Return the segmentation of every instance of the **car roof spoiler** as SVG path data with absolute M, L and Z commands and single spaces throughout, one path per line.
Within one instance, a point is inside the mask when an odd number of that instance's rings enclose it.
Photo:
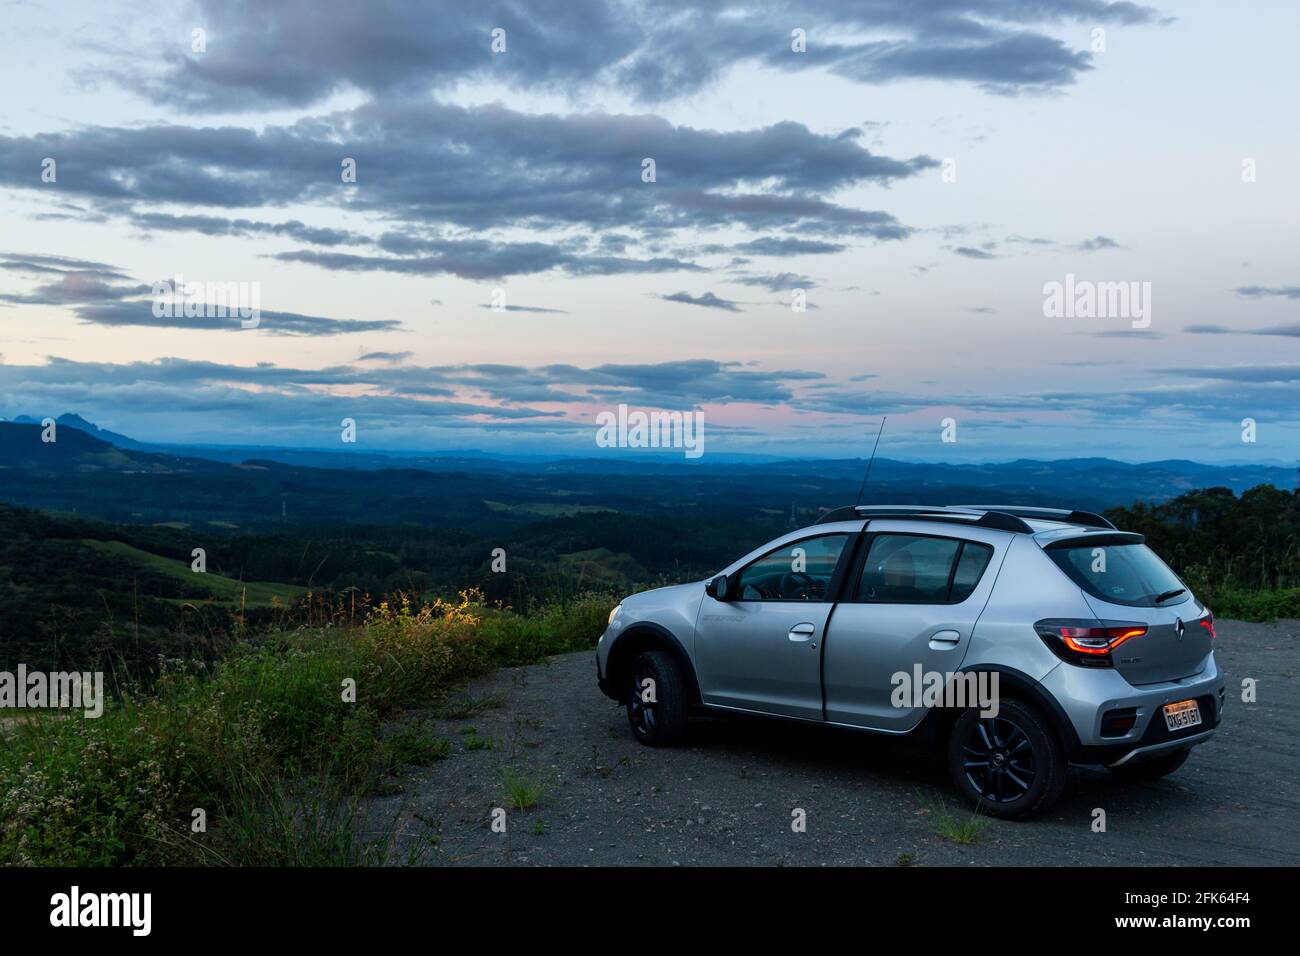
M 964 524 L 1018 533 L 1034 533 L 1034 529 L 1023 519 L 1034 518 L 1093 528 L 1116 530 L 1114 525 L 1101 515 L 1085 511 L 1017 506 L 971 505 L 906 506 L 900 505 L 856 505 L 832 509 L 821 516 L 816 523 L 820 524 L 836 521 L 890 517 Z
M 996 511 L 1024 518 L 1038 518 L 1044 520 L 1058 521 L 1063 523 L 1110 530 L 1117 530 L 1115 525 L 1100 514 L 1081 510 L 1072 510 L 1049 508 L 999 505 L 968 505 L 952 507 L 982 511 Z

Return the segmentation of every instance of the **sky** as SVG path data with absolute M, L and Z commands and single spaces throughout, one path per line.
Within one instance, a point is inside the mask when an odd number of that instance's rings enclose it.
M 1288 2 L 1140 4 L 1097 0 L 825 0 L 816 4 L 582 0 L 519 2 L 0 2 L 0 418 L 72 413 L 144 441 L 577 455 L 639 451 L 597 447 L 597 415 L 618 408 L 703 413 L 707 453 L 865 457 L 885 415 L 881 455 L 937 462 L 1076 457 L 1294 463 L 1300 450 L 1300 127 L 1294 122 L 1300 6 Z M 235 317 L 158 313 L 159 285 L 177 276 L 257 294 L 256 328 Z M 1069 290 L 1069 307 L 1053 309 L 1052 283 Z M 343 418 L 355 421 L 355 444 L 344 444 Z

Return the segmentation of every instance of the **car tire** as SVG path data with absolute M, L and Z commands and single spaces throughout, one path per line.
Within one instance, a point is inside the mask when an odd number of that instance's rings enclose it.
M 1179 769 L 1186 761 L 1191 752 L 1189 747 L 1145 761 L 1108 767 L 1111 771 L 1121 778 L 1138 781 L 1150 781 L 1159 779 Z
M 948 744 L 948 769 L 955 786 L 966 800 L 988 815 L 1005 819 L 1023 819 L 1045 811 L 1058 799 L 1064 788 L 1068 763 L 1064 750 L 1048 721 L 1035 706 L 1017 699 L 1002 699 L 996 718 L 983 718 L 978 709 L 967 710 L 953 725 Z
M 628 677 L 627 710 L 629 723 L 637 740 L 649 746 L 665 746 L 680 740 L 686 732 L 688 720 L 688 698 L 686 684 L 680 666 L 670 654 L 662 651 L 647 651 L 637 655 L 632 662 Z M 647 690 L 653 690 L 653 700 L 645 700 Z M 653 680 L 652 686 L 645 684 L 646 679 Z

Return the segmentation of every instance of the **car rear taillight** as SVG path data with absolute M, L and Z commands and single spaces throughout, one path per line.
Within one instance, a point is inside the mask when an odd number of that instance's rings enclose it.
M 1207 630 L 1212 640 L 1217 637 L 1215 627 L 1215 623 L 1213 614 L 1207 608 L 1207 616 L 1199 621 L 1199 625 Z
M 1112 652 L 1128 641 L 1147 634 L 1147 626 L 1141 623 L 1069 619 L 1047 619 L 1035 623 L 1035 629 L 1039 636 L 1057 656 L 1068 663 L 1092 667 L 1114 667 Z

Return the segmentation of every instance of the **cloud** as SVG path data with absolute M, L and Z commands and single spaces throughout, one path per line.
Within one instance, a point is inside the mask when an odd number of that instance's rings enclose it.
M 1054 252 L 1091 253 L 1124 248 L 1119 242 L 1107 236 L 1099 235 L 1073 243 L 1065 244 L 1053 239 L 1012 234 L 1006 237 L 1004 243 L 1012 245 L 1029 246 L 1037 249 Z M 996 248 L 995 243 L 986 243 L 985 248 Z
M 1256 285 L 1239 287 L 1235 290 L 1238 295 L 1249 298 L 1276 297 L 1281 297 L 1289 299 L 1300 299 L 1300 286 L 1290 286 L 1268 287 Z
M 260 235 L 285 237 L 317 245 L 330 246 L 368 242 L 367 237 L 344 230 L 308 226 L 297 219 L 278 223 L 205 215 L 176 215 L 156 212 L 142 213 L 135 212 L 130 215 L 130 223 L 146 231 L 193 231 L 209 236 L 247 236 Z
M 270 18 L 254 0 L 200 0 L 200 19 L 219 40 L 200 55 L 165 54 L 156 64 L 115 64 L 102 73 L 158 102 L 185 110 L 229 112 L 279 106 L 304 107 L 350 89 L 378 98 L 424 94 L 468 81 L 495 81 L 519 88 L 567 91 L 612 83 L 649 102 L 691 96 L 740 64 L 758 63 L 775 70 L 827 69 L 853 81 L 874 85 L 915 78 L 970 83 L 993 93 L 1039 92 L 1067 87 L 1094 66 L 1090 52 L 1072 49 L 1049 32 L 1066 24 L 1139 24 L 1156 22 L 1158 14 L 1148 6 L 1099 0 L 1045 0 L 991 4 L 975 0 L 920 5 L 910 0 L 829 0 L 811 9 L 788 0 L 745 0 L 727 7 L 690 0 L 651 0 L 633 5 L 606 0 L 537 0 L 528 4 L 497 0 L 467 6 L 447 0 L 378 0 L 365 6 L 337 5 L 325 16 L 313 0 L 283 0 Z M 793 53 L 788 29 L 772 27 L 795 23 L 807 31 L 806 53 Z M 493 29 L 504 29 L 505 50 L 494 55 L 491 44 Z
M 773 292 L 783 292 L 798 288 L 808 289 L 816 286 L 816 282 L 810 277 L 790 272 L 783 272 L 778 274 L 748 275 L 735 278 L 730 281 L 747 286 L 761 287 Z
M 498 308 L 488 304 L 482 304 L 480 308 L 490 309 L 498 311 L 530 313 L 545 314 L 567 314 L 567 310 L 508 304 Z
M 466 425 L 501 419 L 513 421 L 534 417 L 562 417 L 564 413 L 520 403 L 608 404 L 622 402 L 660 408 L 686 408 L 705 403 L 784 403 L 796 398 L 790 384 L 823 379 L 821 373 L 793 370 L 758 371 L 743 368 L 739 362 L 697 359 L 655 363 L 606 364 L 590 367 L 557 364 L 533 367 L 503 364 L 423 366 L 354 364 L 308 369 L 264 363 L 241 365 L 175 358 L 129 363 L 81 362 L 51 356 L 44 365 L 0 365 L 0 395 L 20 407 L 84 406 L 101 412 L 128 409 L 139 413 L 178 414 L 240 409 L 260 421 L 274 414 L 288 423 L 326 421 L 361 402 L 371 414 L 389 414 L 409 419 L 428 414 L 463 419 Z
M 963 257 L 978 260 L 991 260 L 999 257 L 994 254 L 984 250 L 971 247 L 957 247 L 952 251 L 956 254 Z
M 848 248 L 846 244 L 816 240 L 810 240 L 791 237 L 765 237 L 734 245 L 734 251 L 746 255 L 775 256 L 786 256 L 835 253 L 842 252 Z
M 1103 427 L 1108 435 L 1149 436 L 1153 421 L 1167 434 L 1203 435 L 1207 427 L 1221 427 L 1226 404 L 1249 408 L 1255 416 L 1293 417 L 1295 381 L 1300 381 L 1300 365 L 1151 369 L 1167 383 L 1146 375 L 1117 389 L 899 393 L 871 387 L 876 373 L 861 372 L 845 383 L 805 369 L 759 369 L 751 363 L 705 359 L 649 363 L 610 363 L 587 367 L 564 364 L 529 366 L 492 363 L 424 366 L 367 361 L 310 369 L 264 363 L 244 365 L 175 358 L 130 363 L 82 362 L 53 357 L 38 365 L 0 365 L 1 413 L 59 412 L 73 407 L 110 428 L 143 437 L 190 441 L 213 440 L 315 442 L 334 436 L 341 417 L 356 417 L 373 441 L 383 434 L 388 447 L 439 447 L 431 428 L 486 434 L 531 431 L 582 437 L 593 411 L 626 403 L 635 407 L 677 409 L 734 404 L 760 410 L 775 406 L 809 417 L 804 423 L 821 433 L 846 422 L 908 412 L 960 412 L 984 428 L 1016 429 L 1031 412 L 1035 421 L 1081 429 Z
M 885 184 L 915 176 L 938 163 L 925 155 L 902 160 L 875 154 L 843 136 L 813 133 L 801 123 L 781 122 L 754 130 L 716 131 L 674 125 L 652 114 L 525 114 L 496 105 L 471 108 L 427 103 L 374 103 L 293 124 L 259 129 L 158 125 L 126 128 L 90 127 L 26 137 L 0 135 L 0 184 L 21 188 L 40 188 L 25 171 L 29 155 L 61 155 L 59 190 L 88 198 L 153 228 L 254 231 L 303 236 L 317 244 L 335 244 L 349 237 L 334 231 L 311 230 L 300 222 L 269 224 L 199 215 L 172 216 L 155 212 L 160 203 L 234 208 L 304 204 L 374 212 L 417 229 L 432 221 L 472 230 L 524 226 L 536 229 L 579 225 L 665 229 L 712 224 L 828 230 L 847 227 L 877 238 L 902 238 L 908 232 L 887 214 L 840 207 L 817 195 L 859 184 Z M 357 189 L 340 182 L 340 163 L 346 157 L 357 161 Z M 649 155 L 657 162 L 657 183 L 641 182 L 642 160 Z M 135 212 L 135 203 L 148 204 L 150 213 Z M 744 191 L 761 183 L 762 193 Z
M 1194 334 L 1236 334 L 1289 337 L 1294 338 L 1300 338 L 1300 322 L 1291 324 L 1251 329 L 1236 329 L 1214 324 L 1196 324 L 1185 327 L 1185 331 Z
M 122 272 L 107 264 L 47 255 L 17 256 L 0 253 L 0 268 L 50 279 L 29 292 L 0 294 L 0 303 L 52 306 L 71 306 L 71 312 L 87 324 L 187 329 L 194 331 L 230 330 L 251 331 L 242 327 L 240 315 L 231 307 L 227 316 L 185 315 L 178 309 L 176 314 L 155 315 L 151 284 L 133 282 Z M 259 309 L 257 330 L 273 335 L 296 336 L 327 336 L 360 332 L 396 331 L 402 327 L 398 320 L 372 320 L 338 319 L 281 311 Z M 209 311 L 205 302 L 199 312 Z M 243 305 L 254 305 L 249 299 Z
M 23 253 L 0 253 L 0 269 L 21 274 L 42 276 L 49 275 L 64 276 L 71 272 L 87 275 L 93 275 L 103 279 L 129 280 L 128 276 L 113 266 L 100 262 L 52 255 Z
M 706 292 L 699 296 L 695 296 L 683 291 L 678 293 L 660 295 L 659 298 L 668 301 L 734 312 L 739 312 L 743 311 L 736 302 L 718 297 L 713 292 Z
M 456 240 L 442 243 L 438 255 L 413 257 L 365 256 L 347 253 L 325 253 L 312 250 L 298 250 L 273 255 L 278 261 L 310 264 L 334 271 L 384 272 L 423 276 L 449 274 L 468 279 L 492 279 L 518 275 L 535 274 L 557 269 L 573 276 L 645 274 L 672 272 L 700 272 L 702 268 L 693 263 L 671 258 L 636 259 L 608 256 L 585 256 L 568 252 L 551 244 L 538 242 L 518 243 L 502 243 L 483 240 Z
M 1071 248 L 1077 251 L 1084 252 L 1092 252 L 1105 250 L 1122 248 L 1119 243 L 1112 239 L 1102 235 L 1097 236 L 1074 244 Z
M 1167 374 L 1193 377 L 1194 378 L 1258 384 L 1300 382 L 1300 364 L 1279 364 L 1277 365 L 1249 365 L 1222 367 L 1179 367 L 1154 370 Z

